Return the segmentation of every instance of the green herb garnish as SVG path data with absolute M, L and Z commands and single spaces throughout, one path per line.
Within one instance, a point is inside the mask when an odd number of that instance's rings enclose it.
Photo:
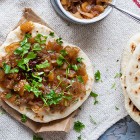
M 77 140 L 82 140 L 82 139 L 81 135 L 77 137 Z
M 19 71 L 19 69 L 18 68 L 14 68 L 10 70 L 10 73 L 18 73 Z
M 48 60 L 47 60 L 41 64 L 36 65 L 36 68 L 39 69 L 46 68 L 50 66 L 50 62 L 49 64 Z
M 50 34 L 49 35 L 53 37 L 54 37 L 54 32 L 50 32 Z
M 39 136 L 34 135 L 33 138 L 33 140 L 42 140 L 44 139 Z
M 60 52 L 62 56 L 66 56 L 68 53 L 67 54 L 66 50 L 61 50 Z
M 9 99 L 13 96 L 11 95 L 13 94 L 9 93 L 7 94 L 6 95 L 6 99 Z
M 56 61 L 58 65 L 58 66 L 62 66 L 65 61 L 65 59 L 61 54 Z
M 84 58 L 79 57 L 75 59 L 77 60 L 77 62 L 81 63 L 83 59 Z
M 120 109 L 116 106 L 115 105 L 115 110 L 119 111 L 118 110 Z
M 80 132 L 85 128 L 85 126 L 82 122 L 78 121 L 76 122 L 74 122 L 74 130 L 79 133 Z
M 73 70 L 74 69 L 75 71 L 79 71 L 77 70 L 79 69 L 77 65 L 76 64 L 71 66 Z
M 90 118 L 90 122 L 95 125 L 97 125 L 96 121 L 95 121 L 91 115 L 89 116 Z
M 37 83 L 34 79 L 31 84 L 24 85 L 26 86 L 24 87 L 26 91 L 27 90 L 29 92 L 33 92 L 34 93 L 36 97 L 40 97 L 38 96 L 42 94 L 42 93 L 39 89 L 42 85 L 42 84 L 38 82 Z
M 24 114 L 22 114 L 21 120 L 24 124 L 27 120 L 27 116 Z
M 18 67 L 19 67 L 24 70 L 28 69 L 26 70 L 29 71 L 30 70 L 28 64 L 29 61 L 36 58 L 36 54 L 33 52 L 29 52 L 26 58 L 22 58 L 22 59 L 18 61 Z
M 3 63 L 3 68 L 5 72 L 5 74 L 6 74 L 10 73 L 11 67 L 11 66 L 5 63 Z
M 35 36 L 35 41 L 40 44 L 45 44 L 47 39 L 47 36 L 43 36 L 42 34 L 37 34 L 36 38 Z
M 101 78 L 101 74 L 99 70 L 98 69 L 94 76 L 96 81 L 98 82 Z
M 120 78 L 122 75 L 122 73 L 116 73 L 115 77 L 113 78 Z
M 77 76 L 77 78 L 78 82 L 83 83 L 84 82 L 82 76 Z
M 95 101 L 94 100 L 94 105 L 98 104 L 97 98 L 98 96 L 99 95 L 91 91 L 90 96 L 92 96 L 93 97 Z
M 113 83 L 111 87 L 111 89 L 115 88 L 116 84 L 117 83 Z
M 39 43 L 35 43 L 33 46 L 33 49 L 31 50 L 36 51 L 41 51 L 42 49 Z
M 62 45 L 63 43 L 62 38 L 57 38 L 59 39 L 56 39 L 57 44 Z

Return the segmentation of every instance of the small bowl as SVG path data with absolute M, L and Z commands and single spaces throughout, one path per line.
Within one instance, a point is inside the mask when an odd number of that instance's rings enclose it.
M 103 13 L 102 13 L 98 16 L 91 19 L 80 19 L 75 17 L 69 12 L 65 10 L 60 1 L 61 0 L 56 0 L 56 3 L 57 5 L 65 16 L 71 20 L 69 21 L 71 21 L 78 24 L 89 24 L 94 23 L 101 20 L 107 16 L 108 16 L 112 9 L 112 7 L 108 6 Z M 116 0 L 112 0 L 112 3 L 115 4 Z

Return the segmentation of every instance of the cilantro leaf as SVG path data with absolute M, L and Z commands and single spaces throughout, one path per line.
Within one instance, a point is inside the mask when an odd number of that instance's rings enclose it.
M 122 75 L 122 73 L 116 73 L 115 77 L 113 78 L 120 78 Z
M 27 116 L 24 114 L 22 114 L 21 119 L 21 120 L 24 124 L 27 120 Z
M 9 93 L 7 94 L 6 95 L 6 99 L 9 99 L 13 96 L 11 95 L 13 94 Z
M 75 59 L 77 60 L 77 62 L 81 63 L 83 59 L 84 58 L 79 57 Z
M 26 54 L 27 54 L 31 46 L 31 45 L 32 44 L 28 43 L 28 39 L 32 36 L 28 34 L 26 34 L 24 38 L 20 43 L 20 47 L 17 48 L 14 52 L 15 55 L 21 55 L 22 57 Z
M 58 94 L 53 90 L 51 90 L 49 94 L 44 95 L 42 98 L 43 100 L 45 105 L 51 105 L 55 104 L 53 105 L 59 104 L 62 99 L 63 99 L 71 100 L 72 99 L 71 96 L 65 96 L 65 95 L 60 93 Z
M 78 67 L 75 63 L 74 65 L 70 66 L 76 71 L 78 71 L 79 68 Z
M 31 50 L 36 51 L 41 51 L 42 49 L 39 43 L 35 43 L 33 46 L 33 49 Z
M 98 82 L 101 78 L 101 74 L 99 70 L 98 69 L 94 76 L 96 81 Z
M 11 66 L 5 63 L 3 63 L 3 68 L 5 72 L 5 74 L 6 74 L 10 73 L 11 67 Z
M 36 79 L 39 81 L 37 82 L 42 82 L 42 77 L 39 76 L 45 73 L 43 72 L 39 72 L 41 73 L 37 73 L 33 74 L 32 72 L 32 76 Z
M 44 139 L 39 136 L 34 135 L 33 138 L 33 140 L 42 140 Z
M 82 76 L 77 76 L 77 78 L 78 82 L 83 83 L 84 82 Z
M 59 39 L 56 39 L 57 44 L 62 45 L 63 43 L 62 38 L 57 38 Z
M 41 64 L 36 65 L 36 68 L 39 69 L 45 68 L 50 66 L 50 62 L 49 64 L 48 60 L 47 60 Z
M 18 68 L 14 68 L 10 70 L 10 73 L 18 73 L 19 71 L 19 69 Z
M 58 65 L 58 66 L 62 66 L 65 61 L 65 59 L 61 54 L 57 59 L 56 61 Z
M 36 38 L 35 36 L 35 41 L 40 44 L 45 44 L 47 39 L 47 36 L 43 36 L 42 34 L 37 34 Z
M 39 89 L 40 86 L 41 88 L 42 84 L 38 82 L 37 83 L 34 79 L 31 84 L 32 85 L 28 84 L 24 86 L 25 90 L 27 90 L 29 92 L 33 92 L 34 93 L 36 97 L 40 97 L 38 96 L 42 94 L 42 93 Z
M 33 59 L 36 58 L 36 54 L 33 52 L 29 52 L 26 58 L 24 58 L 18 61 L 18 67 L 19 67 L 24 70 L 26 70 L 26 66 L 28 70 L 26 71 L 30 70 L 28 66 L 28 62 Z
M 77 140 L 82 140 L 81 135 L 77 137 Z
M 66 50 L 61 50 L 60 52 L 62 56 L 66 56 L 68 54 Z
M 54 32 L 50 32 L 50 34 L 49 35 L 53 37 L 54 37 Z
M 95 125 L 97 125 L 96 121 L 95 121 L 91 115 L 89 116 L 90 118 L 90 122 L 94 124 Z
M 99 95 L 91 91 L 90 96 L 92 96 L 93 97 L 95 101 L 94 100 L 94 105 L 98 104 L 97 98 L 98 96 Z
M 74 123 L 74 130 L 79 133 L 80 132 L 85 128 L 85 126 L 82 122 L 78 121 L 77 121 L 75 122 Z

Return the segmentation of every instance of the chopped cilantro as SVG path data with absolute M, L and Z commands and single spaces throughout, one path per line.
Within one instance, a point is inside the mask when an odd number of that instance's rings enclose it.
M 21 120 L 24 124 L 27 120 L 27 116 L 24 114 L 22 114 L 21 119 Z
M 95 125 L 97 125 L 96 121 L 95 121 L 91 115 L 89 116 L 90 118 L 90 122 Z
M 36 68 L 39 69 L 45 68 L 50 66 L 50 62 L 49 64 L 48 60 L 47 60 L 41 64 L 36 65 Z
M 115 77 L 113 78 L 120 78 L 122 75 L 122 73 L 116 73 Z
M 56 39 L 57 44 L 62 45 L 63 43 L 62 38 L 57 38 L 59 39 Z
M 29 52 L 26 58 L 22 58 L 22 59 L 18 61 L 18 67 L 19 67 L 24 70 L 26 70 L 26 66 L 28 70 L 26 71 L 29 71 L 30 70 L 28 66 L 28 62 L 32 59 L 36 58 L 36 54 L 33 52 Z
M 78 82 L 83 83 L 84 82 L 82 76 L 77 76 L 77 78 Z
M 60 76 L 58 74 L 57 78 L 60 82 L 61 79 Z
M 111 89 L 114 89 L 116 85 L 116 83 L 113 83 L 111 87 Z
M 19 69 L 18 68 L 14 68 L 10 70 L 10 73 L 18 73 L 19 71 Z
M 35 43 L 33 46 L 33 49 L 31 50 L 36 51 L 41 51 L 42 49 L 39 43 Z
M 42 84 L 38 82 L 37 83 L 34 79 L 31 84 L 28 84 L 24 86 L 25 90 L 27 90 L 29 92 L 33 92 L 37 98 L 38 97 L 40 97 L 38 96 L 42 94 L 42 93 L 39 89 L 40 86 L 41 88 Z
M 118 110 L 120 109 L 116 106 L 115 105 L 115 110 L 119 111 Z
M 77 121 L 75 122 L 74 123 L 74 130 L 77 132 L 81 132 L 85 127 L 85 126 L 82 122 L 78 121 Z
M 9 99 L 13 96 L 11 95 L 13 94 L 9 93 L 7 94 L 6 95 L 6 99 Z
M 54 90 L 51 90 L 50 93 L 42 96 L 42 100 L 43 100 L 45 105 L 51 105 L 55 104 L 53 105 L 59 104 L 62 99 L 64 99 L 71 100 L 71 96 L 65 96 L 65 95 L 61 93 L 57 94 Z
M 56 61 L 58 65 L 58 66 L 62 66 L 65 61 L 65 59 L 61 54 L 57 59 Z
M 20 43 L 20 47 L 17 48 L 14 52 L 15 55 L 21 55 L 22 57 L 26 54 L 27 54 L 31 46 L 31 45 L 32 44 L 28 43 L 28 39 L 32 36 L 28 34 L 26 34 L 24 38 Z
M 98 69 L 94 76 L 96 81 L 98 82 L 101 78 L 101 74 L 99 70 Z
M 81 135 L 77 137 L 77 140 L 82 140 L 82 139 Z
M 37 73 L 33 74 L 32 72 L 32 76 L 36 79 L 39 81 L 37 82 L 42 82 L 42 77 L 39 76 L 45 73 L 43 72 L 39 72 L 41 73 Z
M 60 52 L 62 56 L 66 56 L 68 54 L 66 50 L 61 50 Z
M 5 74 L 11 73 L 10 72 L 11 66 L 5 63 L 3 63 L 3 68 L 5 72 Z
M 49 35 L 53 37 L 54 37 L 54 32 L 50 32 L 50 34 Z
M 39 136 L 34 135 L 33 138 L 33 140 L 42 140 L 44 139 Z
M 94 100 L 94 105 L 98 104 L 97 98 L 98 96 L 99 95 L 91 91 L 90 96 L 92 96 L 93 97 L 95 101 Z
M 47 39 L 47 36 L 43 36 L 42 34 L 37 34 L 36 38 L 35 36 L 35 41 L 40 44 L 45 44 Z
M 79 57 L 75 59 L 77 60 L 77 62 L 81 63 L 83 59 L 84 58 Z
M 77 70 L 79 69 L 77 65 L 76 64 L 71 66 L 73 70 L 74 69 L 75 71 L 79 71 Z

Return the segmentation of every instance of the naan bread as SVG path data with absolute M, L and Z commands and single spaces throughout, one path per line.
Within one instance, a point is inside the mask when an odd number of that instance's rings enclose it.
M 84 102 L 88 97 L 89 96 L 91 91 L 92 91 L 93 81 L 94 81 L 93 70 L 92 64 L 90 60 L 84 52 L 78 47 L 80 49 L 79 56 L 80 57 L 84 58 L 83 61 L 83 62 L 86 66 L 86 70 L 88 75 L 88 80 L 86 86 L 86 94 L 83 99 L 78 101 L 78 102 L 72 104 L 68 107 L 67 108 L 64 112 L 60 113 L 51 113 L 41 112 L 41 116 L 42 114 L 44 117 L 43 119 L 35 116 L 37 115 L 32 111 L 26 109 L 26 105 L 23 110 L 23 107 L 22 110 L 18 107 L 12 104 L 7 101 L 6 102 L 8 105 L 22 114 L 25 114 L 27 117 L 36 122 L 39 122 L 44 123 L 59 119 L 63 118 L 69 115 L 84 103 Z M 21 40 L 21 32 L 20 27 L 17 27 L 15 30 L 11 31 L 7 37 L 6 41 L 3 44 L 0 48 L 0 57 L 4 56 L 6 55 L 5 48 L 7 46 L 14 42 L 17 42 Z M 36 36 L 38 34 L 36 33 L 41 33 L 42 35 L 47 36 L 51 33 L 49 32 L 53 32 L 52 30 L 45 26 L 37 23 L 32 23 L 34 24 L 34 28 L 32 31 L 32 37 Z M 53 41 L 59 37 L 55 34 L 55 37 L 49 37 L 47 40 L 46 45 L 48 41 Z M 77 46 L 68 43 L 64 41 L 63 42 L 63 47 L 68 46 L 75 47 Z
M 123 91 L 125 98 L 125 107 L 128 113 L 132 118 L 135 121 L 139 124 L 140 124 L 140 112 L 137 108 L 133 103 L 129 97 L 127 92 L 126 89 L 126 76 L 125 71 L 126 73 L 126 67 L 127 67 L 130 60 L 135 50 L 140 44 L 140 34 L 136 34 L 138 35 L 133 36 L 129 41 L 125 49 L 122 57 L 121 66 L 121 74 L 122 72 L 121 82 L 123 90 Z

